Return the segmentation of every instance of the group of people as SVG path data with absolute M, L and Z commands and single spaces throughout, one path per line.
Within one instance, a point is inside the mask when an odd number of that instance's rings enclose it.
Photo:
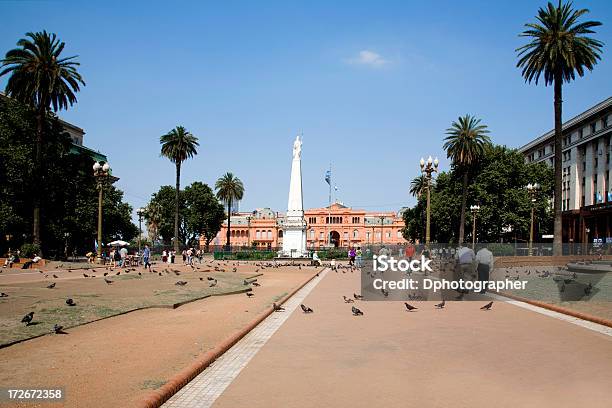
M 196 260 L 200 263 L 202 263 L 202 259 L 204 255 L 203 251 L 199 249 L 195 249 L 192 247 L 185 249 L 181 252 L 183 264 L 188 265 L 193 265 Z M 177 252 L 174 250 L 162 250 L 162 262 L 170 264 L 175 263 Z
M 3 264 L 2 268 L 12 268 L 15 263 L 19 263 L 21 261 L 20 256 L 20 250 L 18 250 L 14 253 L 9 251 L 8 255 Z M 41 261 L 43 259 L 35 253 L 32 258 L 23 263 L 20 269 L 29 269 L 33 265 Z

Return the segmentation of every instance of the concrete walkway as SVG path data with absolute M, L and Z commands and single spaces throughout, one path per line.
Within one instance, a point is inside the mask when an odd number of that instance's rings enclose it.
M 287 321 L 268 340 L 259 333 L 251 341 L 267 342 L 254 356 L 235 346 L 237 354 L 227 358 L 241 360 L 236 365 L 214 372 L 212 367 L 191 383 L 165 405 L 169 407 L 297 407 L 349 406 L 353 407 L 573 407 L 578 406 L 609 407 L 612 400 L 612 337 L 604 331 L 596 331 L 514 304 L 496 301 L 491 311 L 480 311 L 481 302 L 448 302 L 445 310 L 435 310 L 432 302 L 413 302 L 420 310 L 411 313 L 406 312 L 401 302 L 356 302 L 365 316 L 351 316 L 351 305 L 343 302 L 342 295 L 350 296 L 359 290 L 359 274 L 329 272 L 312 292 L 305 296 L 317 283 L 299 295 L 315 312 L 306 316 L 299 310 L 273 314 L 273 318 Z M 303 300 L 292 298 L 292 309 Z M 214 392 L 205 391 L 206 387 L 216 388 Z

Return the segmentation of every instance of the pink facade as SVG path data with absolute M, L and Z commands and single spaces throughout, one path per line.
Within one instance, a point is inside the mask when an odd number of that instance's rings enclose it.
M 319 248 L 329 246 L 347 247 L 381 243 L 389 245 L 404 244 L 408 242 L 403 238 L 402 231 L 405 226 L 404 221 L 398 213 L 392 212 L 368 212 L 347 207 L 339 203 L 334 203 L 331 207 L 317 208 L 305 210 L 305 217 L 307 224 L 307 242 L 308 248 Z M 232 246 L 238 247 L 276 248 L 282 246 L 282 224 L 284 220 L 284 215 L 265 208 L 250 212 L 233 214 L 231 220 L 230 241 Z M 227 221 L 210 245 L 220 246 L 226 244 Z

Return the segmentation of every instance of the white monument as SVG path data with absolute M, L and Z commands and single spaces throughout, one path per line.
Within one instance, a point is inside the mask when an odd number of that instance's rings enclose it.
M 308 256 L 306 249 L 306 222 L 304 217 L 301 168 L 301 154 L 302 142 L 297 135 L 293 145 L 293 157 L 291 169 L 291 174 L 288 203 L 288 207 L 285 222 L 283 228 L 283 241 L 282 256 L 286 256 L 294 258 L 304 257 Z

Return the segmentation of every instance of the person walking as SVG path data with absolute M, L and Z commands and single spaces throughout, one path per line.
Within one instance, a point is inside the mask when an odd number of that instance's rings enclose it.
M 356 257 L 357 267 L 360 268 L 362 267 L 363 251 L 362 253 L 361 247 L 359 247 L 357 248 Z
M 350 248 L 348 255 L 349 255 L 349 264 L 350 266 L 354 266 L 355 262 L 356 252 L 354 248 Z
M 143 252 L 143 263 L 145 271 L 148 267 L 149 271 L 151 271 L 151 265 L 149 261 L 150 259 L 150 254 L 151 254 L 149 246 L 146 244 L 144 249 Z
M 488 282 L 490 277 L 490 273 L 494 267 L 494 257 L 492 252 L 485 247 L 482 247 L 476 254 L 475 258 L 478 263 L 477 270 L 478 277 L 478 281 L 484 282 Z M 480 293 L 482 294 L 486 293 L 486 289 L 483 284 L 483 288 Z
M 127 259 L 128 251 L 126 247 L 123 247 L 119 250 L 121 262 L 120 266 L 123 268 L 126 267 L 126 263 Z
M 411 240 L 406 247 L 405 250 L 405 257 L 410 261 L 412 261 L 413 258 L 416 250 L 414 245 Z

